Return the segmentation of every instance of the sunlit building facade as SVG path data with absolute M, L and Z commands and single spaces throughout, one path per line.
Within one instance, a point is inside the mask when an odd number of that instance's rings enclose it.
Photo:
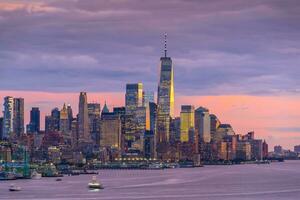
M 106 114 L 102 116 L 100 126 L 100 147 L 107 148 L 113 148 L 120 149 L 121 147 L 121 120 L 119 115 L 116 115 L 112 113 L 113 114 Z
M 69 125 L 68 114 L 66 105 L 64 104 L 62 109 L 60 111 L 60 123 L 59 127 L 61 132 L 65 134 L 69 132 Z
M 194 130 L 195 125 L 194 120 L 195 119 L 194 114 L 195 113 L 194 106 L 190 105 L 183 105 L 181 106 L 180 119 L 180 141 L 183 142 L 188 142 L 189 140 L 189 132 L 190 134 L 193 128 Z
M 165 56 L 160 58 L 160 75 L 158 88 L 157 103 L 157 130 L 156 132 L 157 138 L 156 138 L 158 143 L 168 143 L 169 141 L 170 129 L 170 118 L 174 118 L 174 73 L 173 69 L 172 60 L 170 57 L 167 57 L 167 51 L 165 47 Z

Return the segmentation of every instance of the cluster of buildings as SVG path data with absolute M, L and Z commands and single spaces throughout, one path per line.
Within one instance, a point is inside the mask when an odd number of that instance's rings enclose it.
M 294 150 L 288 150 L 281 148 L 283 147 L 279 145 L 275 145 L 277 146 L 274 146 L 274 150 L 271 153 L 270 151 L 268 156 L 270 159 L 274 159 L 291 160 L 298 160 L 300 156 L 300 145 L 298 145 L 294 146 Z
M 24 99 L 7 96 L 4 100 L 4 108 L 3 115 L 0 119 L 0 136 L 2 141 L 27 146 L 30 156 L 32 162 L 45 160 L 57 163 L 65 162 L 74 163 L 86 162 L 90 160 L 97 160 L 103 162 L 110 162 L 119 160 L 126 161 L 134 161 L 157 160 L 167 162 L 179 162 L 190 161 L 199 166 L 201 160 L 205 162 L 244 160 L 262 160 L 268 156 L 268 146 L 265 141 L 254 138 L 254 131 L 243 135 L 236 134 L 231 125 L 222 123 L 217 116 L 209 112 L 208 108 L 202 107 L 196 108 L 192 105 L 181 105 L 180 116 L 174 116 L 174 71 L 171 57 L 167 57 L 166 42 L 165 45 L 164 56 L 160 58 L 160 74 L 157 95 L 157 101 L 154 101 L 154 92 L 144 91 L 142 83 L 131 83 L 126 85 L 125 106 L 109 109 L 106 104 L 102 107 L 97 103 L 89 103 L 87 93 L 81 91 L 79 97 L 78 114 L 74 115 L 71 105 L 63 104 L 62 108 L 55 108 L 45 118 L 45 130 L 41 130 L 40 124 L 40 111 L 38 107 L 33 107 L 30 112 L 30 121 L 24 131 Z

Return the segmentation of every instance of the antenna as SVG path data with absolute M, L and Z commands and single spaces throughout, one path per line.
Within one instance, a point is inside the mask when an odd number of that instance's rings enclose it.
M 167 33 L 165 33 L 164 36 L 164 52 L 166 58 L 167 56 Z

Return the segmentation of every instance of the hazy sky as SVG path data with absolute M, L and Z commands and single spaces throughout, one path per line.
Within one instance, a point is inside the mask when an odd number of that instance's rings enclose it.
M 248 130 L 255 130 L 259 136 L 270 141 L 271 145 L 278 143 L 290 148 L 300 141 L 300 0 L 253 0 L 249 1 L 241 0 L 174 0 L 170 1 L 128 0 L 67 0 L 29 1 L 0 0 L 0 103 L 2 104 L 4 95 L 28 96 L 26 107 L 46 105 L 43 112 L 48 114 L 53 106 L 60 106 L 65 101 L 73 102 L 76 107 L 78 97 L 74 95 L 83 90 L 100 96 L 93 96 L 94 100 L 111 99 L 110 104 L 123 104 L 116 96 L 123 98 L 126 82 L 142 82 L 147 90 L 157 91 L 159 57 L 163 54 L 163 34 L 168 32 L 168 54 L 173 58 L 175 73 L 175 90 L 177 98 L 177 114 L 180 104 L 188 103 L 210 106 L 209 109 L 222 116 L 221 120 L 233 124 L 237 131 L 243 133 Z M 54 95 L 60 93 L 46 102 L 45 94 Z

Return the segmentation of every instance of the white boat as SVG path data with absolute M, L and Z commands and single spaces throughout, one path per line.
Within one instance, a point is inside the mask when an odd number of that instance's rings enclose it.
M 91 181 L 88 185 L 88 188 L 91 189 L 104 189 L 104 188 L 101 183 L 98 182 L 96 178 L 96 176 L 93 176 Z
M 42 178 L 42 174 L 38 173 L 35 169 L 32 173 L 31 178 L 35 180 L 38 180 Z
M 9 189 L 9 191 L 21 191 L 21 187 L 16 186 L 13 184 L 12 183 Z

